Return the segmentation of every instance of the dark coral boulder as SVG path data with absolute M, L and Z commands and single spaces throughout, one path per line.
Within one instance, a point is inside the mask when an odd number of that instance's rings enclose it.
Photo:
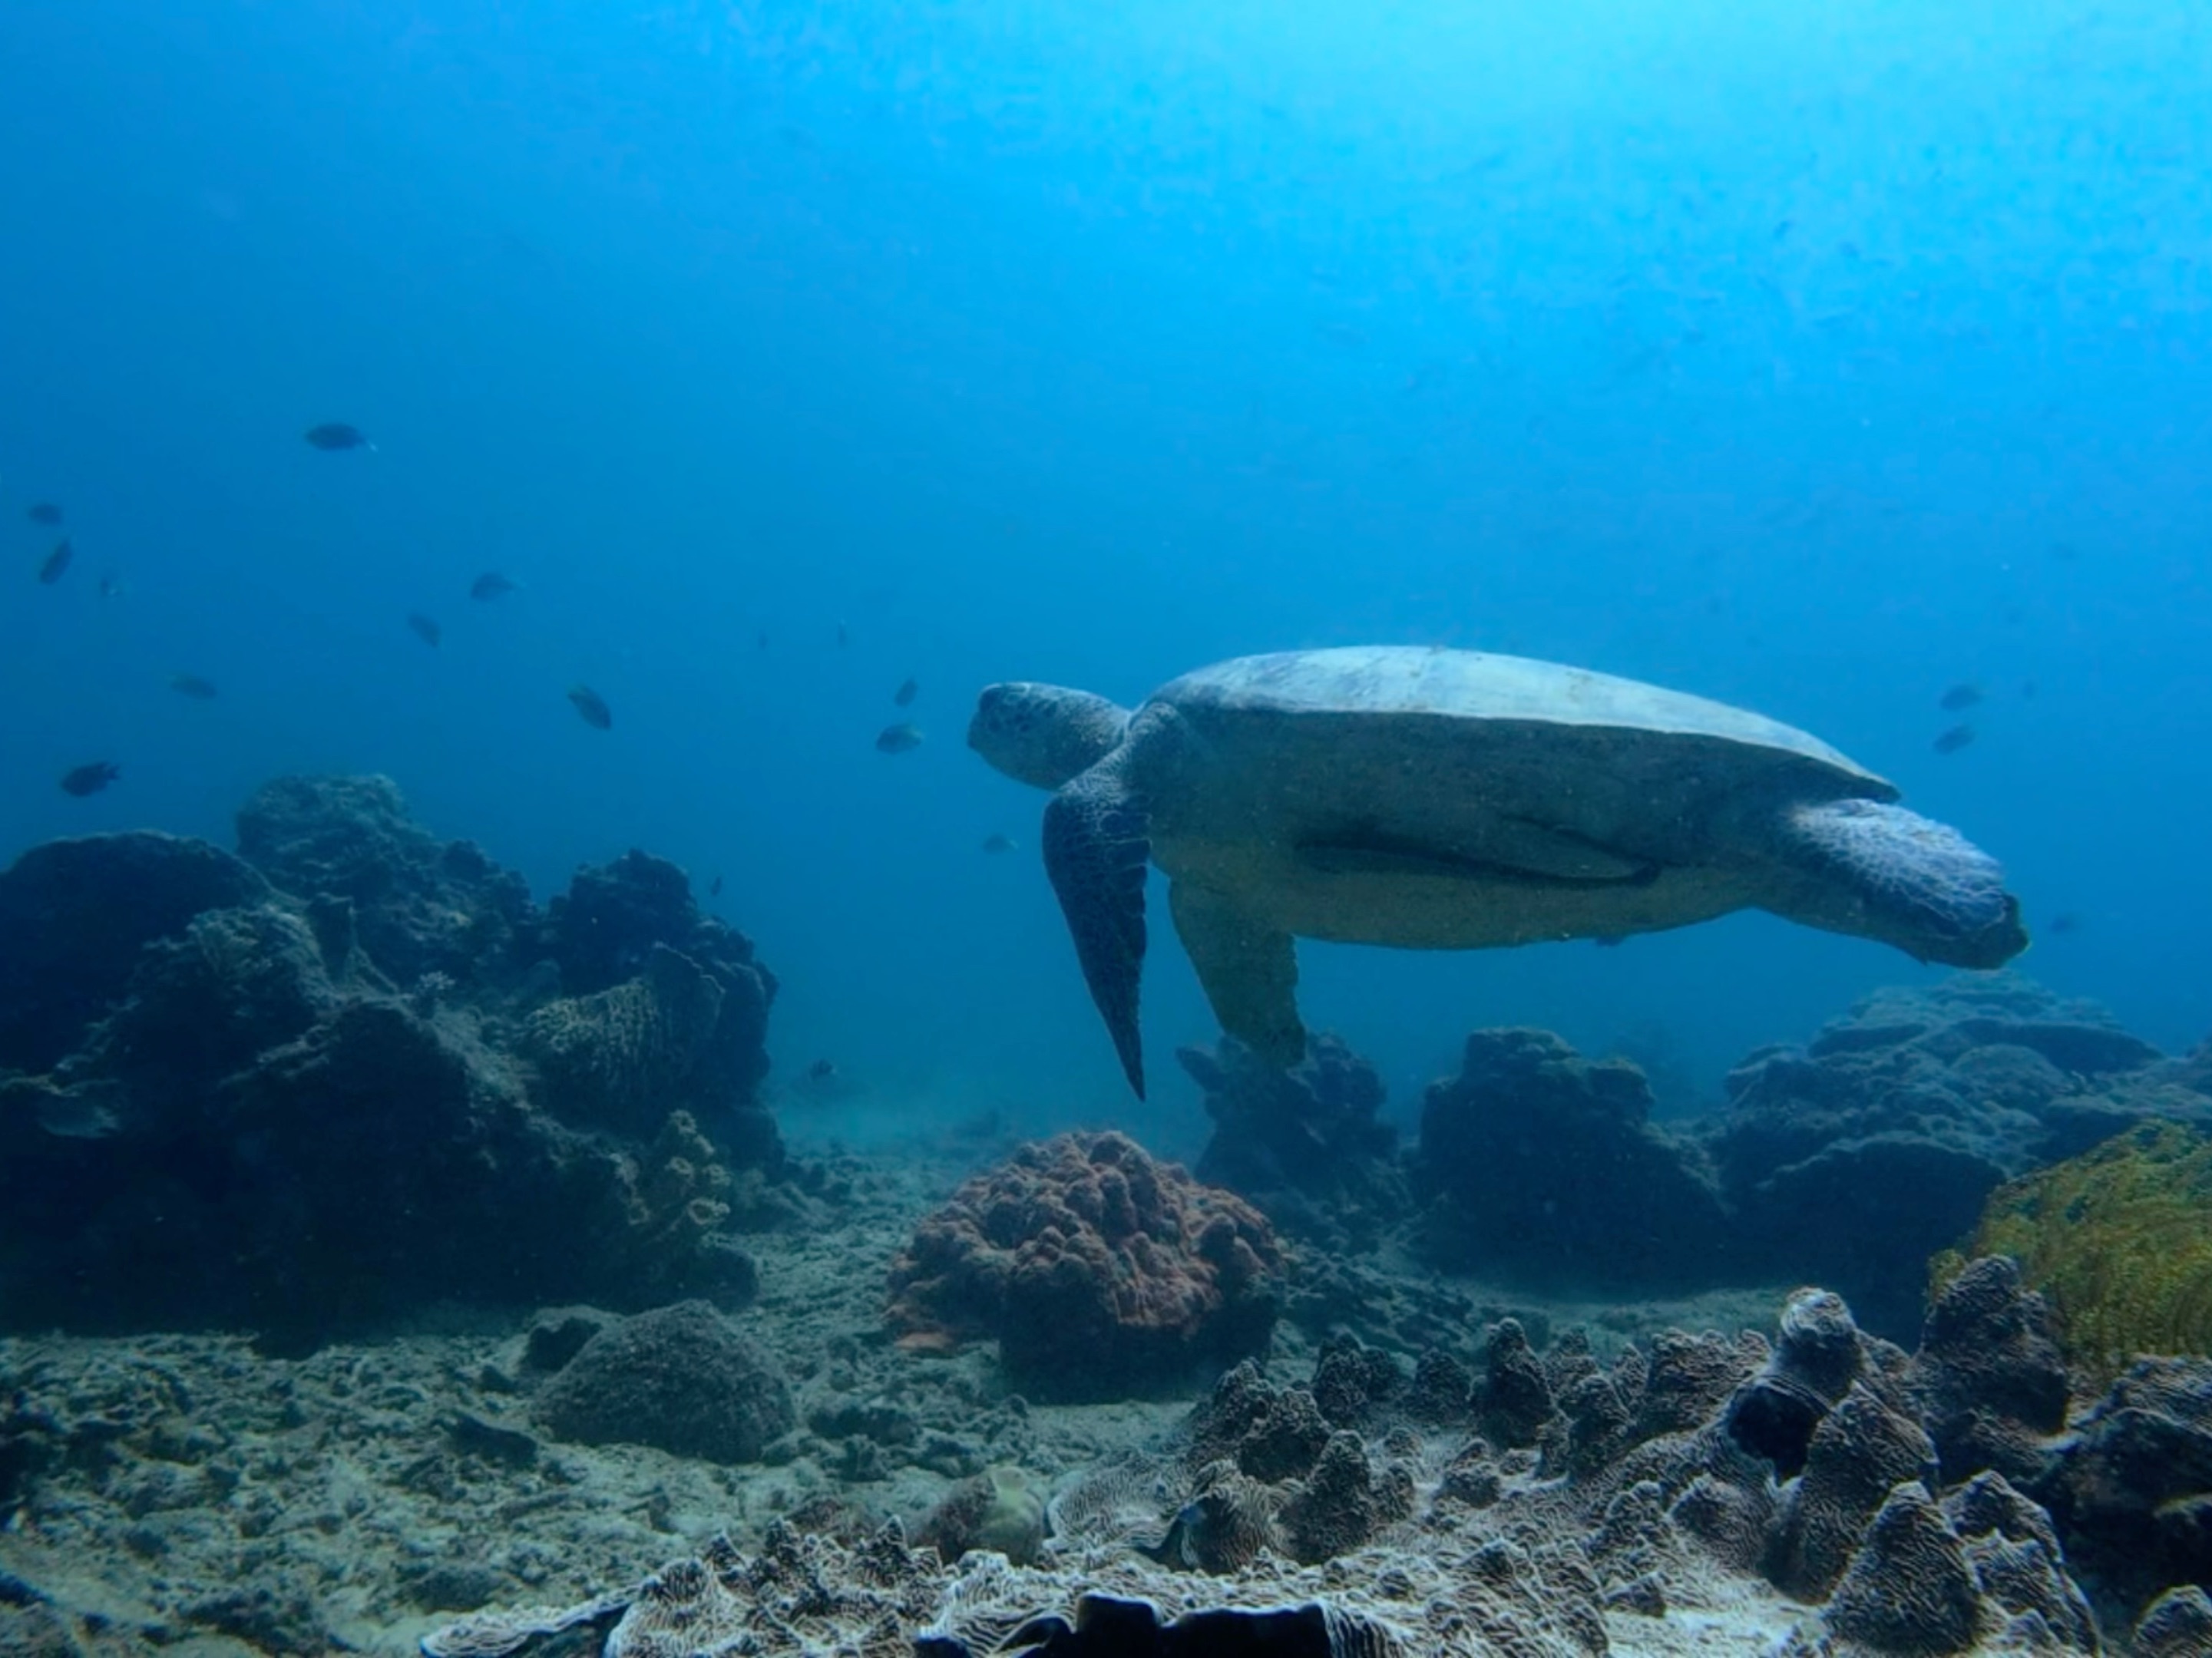
M 2034 1493 L 2049 1509 L 2072 1561 L 2099 1598 L 2130 1613 L 2166 1588 L 2212 1582 L 2212 1359 L 2153 1357 L 2138 1360 L 2081 1417 Z
M 1460 1076 L 1431 1084 L 1423 1101 L 1419 1146 L 1412 1167 L 1417 1190 L 1430 1201 L 1421 1236 L 1425 1252 L 1439 1265 L 1546 1287 L 1647 1291 L 1726 1280 L 1729 1233 L 1724 1210 L 1695 1145 L 1649 1122 L 1653 1096 L 1640 1070 L 1624 1060 L 1585 1060 L 1551 1032 L 1500 1029 L 1470 1035 Z
M 677 1455 L 725 1463 L 752 1462 L 769 1442 L 794 1427 L 795 1414 L 787 1382 L 775 1360 L 707 1302 L 690 1301 L 647 1311 L 600 1330 L 559 1370 L 536 1400 L 536 1415 L 555 1438 L 586 1444 L 635 1443 L 654 1446 Z
M 45 1072 L 80 1044 L 88 1027 L 120 999 L 145 944 L 177 933 L 204 911 L 262 902 L 270 896 L 267 884 L 252 867 L 207 842 L 151 831 L 60 840 L 31 848 L 0 877 L 0 1068 Z

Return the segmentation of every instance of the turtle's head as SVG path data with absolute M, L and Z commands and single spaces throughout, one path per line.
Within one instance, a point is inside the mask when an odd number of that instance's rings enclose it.
M 1890 804 L 1856 798 L 1797 806 L 1785 813 L 1785 829 L 1802 863 L 1817 872 L 1817 879 L 1785 913 L 1796 920 L 1886 942 L 1923 961 L 1974 969 L 1995 969 L 2027 948 L 2017 899 L 2006 890 L 1998 863 L 1954 829 Z
M 1094 694 L 1035 683 L 1012 682 L 988 686 L 981 694 L 968 733 L 968 744 L 1002 774 L 1038 787 L 1054 791 L 1097 762 L 1121 744 L 1130 717 L 1128 711 Z

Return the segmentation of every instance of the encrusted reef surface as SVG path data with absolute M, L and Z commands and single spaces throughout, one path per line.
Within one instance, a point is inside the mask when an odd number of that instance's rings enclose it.
M 1842 1297 L 1807 1288 L 1774 1304 L 1621 1308 L 1586 1328 L 1560 1303 L 1483 1304 L 1403 1266 L 1366 1269 L 1373 1341 L 1347 1334 L 1325 1297 L 1286 1295 L 1266 1348 L 1175 1400 L 1058 1404 L 1018 1392 L 987 1343 L 915 1351 L 885 1316 L 896 1257 L 958 1186 L 958 1169 L 925 1146 L 830 1160 L 812 1225 L 757 1237 L 758 1294 L 736 1312 L 690 1299 L 629 1315 L 579 1303 L 283 1357 L 225 1335 L 0 1339 L 0 1651 L 63 1655 L 308 1653 L 709 1655 L 1255 1654 L 1552 1658 L 2204 1651 L 2212 1463 L 2212 1363 L 2148 1360 L 2100 1391 L 2063 1369 L 2044 1306 L 2002 1259 L 1972 1261 L 1952 1278 L 1909 1350 L 1863 1331 Z M 1286 1246 L 1279 1271 L 1293 1286 L 1315 1271 Z
M 2170 1060 L 2090 1004 L 2061 999 L 2016 975 L 1960 975 L 1929 989 L 1875 994 L 1801 1047 L 1760 1049 L 1729 1074 L 1725 1106 L 1705 1116 L 1656 1122 L 1645 1075 L 1626 1059 L 1589 1059 L 1545 1030 L 1488 1029 L 1468 1037 L 1460 1073 L 1430 1085 L 1420 1104 L 1419 1143 L 1401 1157 L 1376 1121 L 1380 1079 L 1333 1038 L 1317 1038 L 1304 1066 L 1272 1073 L 1235 1048 L 1184 1054 L 1218 1126 L 1200 1170 L 1256 1201 L 1290 1231 L 1342 1250 L 1403 1236 L 1434 1266 L 1528 1289 L 1616 1295 L 1682 1293 L 1719 1285 L 1821 1282 L 1847 1295 L 1869 1328 L 1909 1337 L 1921 1313 L 1929 1257 L 1968 1236 L 1999 1183 L 2078 1153 L 2146 1119 L 2212 1124 L 2212 1048 Z
M 38 847 L 0 876 L 0 1320 L 11 1328 L 240 1328 L 293 1344 L 440 1301 L 505 1303 L 587 1297 L 631 1307 L 693 1294 L 741 1302 L 753 1273 L 731 1230 L 795 1199 L 774 1121 L 758 1097 L 775 981 L 743 937 L 696 909 L 681 871 L 639 852 L 577 875 L 568 894 L 540 910 L 520 880 L 468 841 L 441 842 L 410 818 L 393 784 L 374 778 L 287 778 L 262 788 L 239 813 L 239 853 L 151 832 L 88 837 Z
M 775 1521 L 750 1552 L 718 1533 L 689 1556 L 567 1606 L 478 1614 L 428 1636 L 430 1658 L 544 1650 L 580 1638 L 619 1658 L 840 1651 L 865 1655 L 1109 1654 L 1448 1655 L 1575 1658 L 1643 1652 L 1919 1655 L 2099 1652 L 2107 1639 L 2068 1558 L 2114 1545 L 2106 1521 L 2045 1508 L 2034 1493 L 2108 1481 L 2094 1424 L 2128 1405 L 2116 1394 L 2091 1410 L 2082 1437 L 2045 1434 L 2045 1310 L 2002 1259 L 1971 1264 L 1910 1353 L 1860 1331 L 1840 1297 L 1802 1290 L 1783 1307 L 1773 1335 L 1668 1333 L 1603 1360 L 1575 1334 L 1537 1353 L 1513 1319 L 1489 1328 L 1474 1367 L 1439 1351 L 1413 1359 L 1332 1340 L 1297 1382 L 1241 1363 L 1169 1431 L 1093 1462 L 1059 1483 L 1034 1560 L 915 1546 L 903 1521 L 847 1501 Z M 2147 1653 L 2201 1628 L 2189 1575 L 2204 1558 L 2139 1564 L 2091 1579 L 2121 1640 L 2140 1613 Z M 1929 1429 L 1967 1406 L 2039 1440 L 2026 1485 L 1957 1448 L 1947 1467 Z M 2161 1394 L 2158 1420 L 2175 1429 L 2190 1406 Z

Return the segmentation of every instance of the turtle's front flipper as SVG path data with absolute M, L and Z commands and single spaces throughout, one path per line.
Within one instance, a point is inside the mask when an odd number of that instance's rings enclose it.
M 1287 1069 L 1305 1057 L 1306 1035 L 1296 1007 L 1297 966 L 1292 937 L 1255 918 L 1234 901 L 1212 890 L 1179 880 L 1170 887 L 1170 908 L 1176 930 L 1224 1031 L 1248 1045 L 1267 1062 Z
M 1141 968 L 1146 943 L 1144 887 L 1150 852 L 1147 817 L 1143 804 L 1110 772 L 1094 767 L 1061 788 L 1047 805 L 1041 841 L 1048 874 L 1063 910 L 1091 994 L 1109 1029 L 1128 1081 L 1140 1100 L 1145 1094 L 1139 1011 Z

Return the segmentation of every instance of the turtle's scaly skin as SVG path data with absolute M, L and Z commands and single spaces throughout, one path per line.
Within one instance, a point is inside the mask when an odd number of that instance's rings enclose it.
M 1898 790 L 1812 737 L 1759 715 L 1670 690 L 1554 664 L 1479 653 L 1383 647 L 1283 653 L 1227 661 L 1172 681 L 1130 716 L 1098 696 L 1026 683 L 984 691 L 969 742 L 1008 775 L 1057 791 L 1046 813 L 1043 852 L 1090 986 L 1134 1087 L 1143 1092 L 1136 997 L 1146 938 L 1142 882 L 1147 859 L 1168 874 L 1176 926 L 1224 1028 L 1282 1065 L 1302 1058 L 1305 1036 L 1295 1007 L 1295 936 L 1413 948 L 1472 948 L 1657 931 L 1756 906 L 1812 926 L 1878 938 L 1926 960 L 1994 968 L 2027 944 L 1997 865 L 1954 832 L 1894 805 Z

